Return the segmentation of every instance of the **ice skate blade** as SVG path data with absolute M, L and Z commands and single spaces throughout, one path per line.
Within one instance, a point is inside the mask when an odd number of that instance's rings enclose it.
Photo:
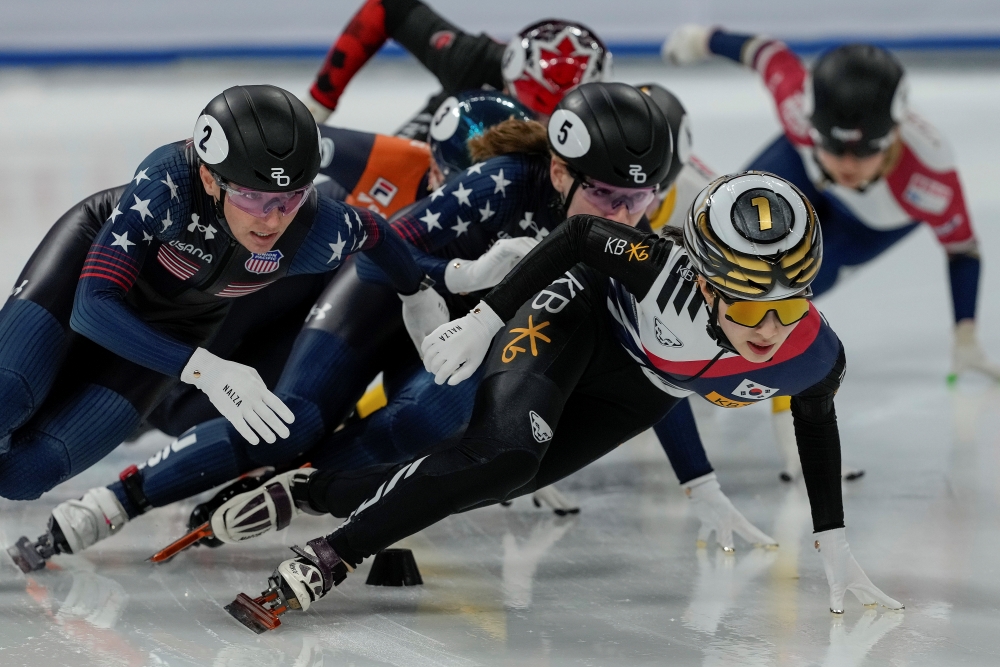
M 272 612 L 264 607 L 260 602 L 264 598 L 252 599 L 240 592 L 235 600 L 224 608 L 229 614 L 243 625 L 257 634 L 261 634 L 274 629 L 281 625 L 276 613 Z M 286 608 L 281 608 L 283 612 Z
M 7 553 L 18 567 L 26 574 L 31 572 L 40 570 L 45 568 L 47 562 L 36 551 L 34 545 L 26 536 L 22 536 L 15 544 L 7 549 Z
M 205 522 L 184 536 L 153 555 L 148 560 L 154 563 L 161 563 L 169 560 L 179 553 L 194 545 L 200 540 L 207 537 L 215 537 L 209 522 Z

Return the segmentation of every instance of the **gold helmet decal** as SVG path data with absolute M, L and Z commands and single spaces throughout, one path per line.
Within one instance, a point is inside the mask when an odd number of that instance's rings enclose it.
M 721 291 L 731 297 L 754 300 L 778 300 L 803 292 L 815 277 L 821 264 L 822 244 L 820 227 L 813 207 L 797 188 L 783 179 L 764 172 L 747 172 L 742 174 L 725 176 L 711 183 L 696 199 L 684 227 L 684 240 L 695 270 Z

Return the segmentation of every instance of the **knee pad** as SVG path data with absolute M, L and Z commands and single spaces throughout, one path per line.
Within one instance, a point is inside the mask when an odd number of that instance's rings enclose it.
M 32 389 L 24 377 L 18 373 L 0 367 L 0 438 L 8 436 L 16 429 L 26 422 L 34 410 L 35 404 Z
M 503 500 L 533 480 L 539 470 L 540 458 L 536 452 L 526 448 L 512 447 L 506 442 L 483 438 L 464 438 L 457 446 L 430 458 L 421 469 L 426 477 L 449 477 L 449 485 L 453 486 L 452 497 L 455 511 L 460 511 L 469 507 L 495 501 Z
M 55 317 L 48 310 L 29 300 L 20 299 L 9 302 L 0 312 L 0 437 L 23 425 L 48 393 L 60 366 L 66 341 L 66 332 Z
M 57 411 L 47 414 L 43 410 L 28 427 L 17 432 L 12 436 L 10 449 L 0 460 L 0 496 L 12 499 L 33 499 L 68 478 L 88 468 L 116 448 L 139 424 L 140 418 L 136 410 L 124 397 L 109 389 L 96 385 L 89 385 Z
M 295 417 L 294 422 L 288 425 L 290 433 L 288 438 L 278 438 L 274 444 L 263 444 L 255 446 L 247 446 L 246 451 L 248 458 L 258 465 L 276 465 L 289 462 L 304 454 L 319 442 L 326 430 L 319 407 L 312 401 L 293 396 L 282 395 L 281 398 L 285 404 L 293 413 Z M 238 434 L 233 436 L 239 438 Z
M 71 467 L 66 445 L 59 439 L 45 433 L 32 431 L 25 433 L 18 433 L 12 440 L 10 451 L 0 461 L 0 497 L 12 500 L 31 500 L 36 499 L 70 476 Z

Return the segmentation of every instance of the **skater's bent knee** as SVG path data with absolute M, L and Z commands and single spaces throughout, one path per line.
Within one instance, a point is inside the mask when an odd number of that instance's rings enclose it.
M 0 497 L 12 500 L 31 500 L 39 497 L 67 478 L 70 472 L 70 460 L 65 442 L 46 433 L 34 432 L 25 436 L 17 435 L 13 440 L 11 451 L 0 459 Z
M 32 389 L 27 380 L 21 374 L 11 370 L 0 368 L 0 438 L 9 434 L 24 423 L 34 410 L 35 404 Z
M 325 428 L 319 408 L 314 402 L 294 396 L 281 396 L 282 400 L 295 416 L 294 421 L 288 425 L 290 433 L 288 438 L 278 438 L 275 443 L 247 447 L 246 452 L 249 458 L 257 465 L 275 465 L 292 461 L 302 455 L 316 444 L 324 434 Z

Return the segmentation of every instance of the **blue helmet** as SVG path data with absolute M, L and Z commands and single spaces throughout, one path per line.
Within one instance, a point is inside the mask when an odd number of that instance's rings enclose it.
M 491 127 L 512 117 L 521 120 L 534 120 L 531 112 L 517 100 L 494 91 L 474 90 L 447 98 L 436 111 L 430 125 L 429 140 L 432 153 L 444 176 L 471 166 L 472 161 L 467 144 L 468 139 L 481 134 Z

